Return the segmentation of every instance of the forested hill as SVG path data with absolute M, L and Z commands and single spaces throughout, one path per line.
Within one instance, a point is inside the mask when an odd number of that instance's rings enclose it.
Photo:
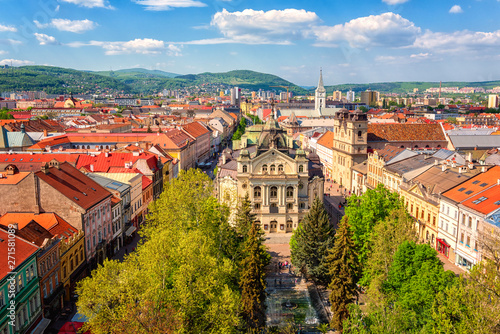
M 176 77 L 177 80 L 183 80 L 191 85 L 214 84 L 222 84 L 255 90 L 261 89 L 266 90 L 278 90 L 285 91 L 286 88 L 271 86 L 287 86 L 296 94 L 307 94 L 307 90 L 279 77 L 275 75 L 246 70 L 236 70 L 223 73 L 213 73 L 207 72 L 195 75 L 195 74 L 184 75 Z
M 419 92 L 425 91 L 427 89 L 433 87 L 439 87 L 440 82 L 386 82 L 382 83 L 352 84 L 345 84 L 329 86 L 325 87 L 328 93 L 332 93 L 333 91 L 338 90 L 345 92 L 351 89 L 356 92 L 360 92 L 369 89 L 383 93 L 413 93 L 414 88 L 418 88 Z M 485 89 L 490 89 L 494 87 L 500 86 L 500 81 L 485 81 L 483 82 L 442 82 L 442 87 L 481 87 Z M 313 89 L 309 91 L 315 91 Z
M 116 79 L 95 74 L 88 72 L 49 66 L 23 66 L 21 67 L 16 67 L 0 68 L 0 91 L 44 91 L 49 94 L 61 94 L 68 93 L 83 94 L 104 93 L 121 92 L 128 93 L 132 92 L 131 88 L 126 84 Z

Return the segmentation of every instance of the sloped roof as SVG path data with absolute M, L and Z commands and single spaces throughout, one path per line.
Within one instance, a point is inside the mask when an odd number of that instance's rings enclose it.
M 148 152 L 138 153 L 116 153 L 101 153 L 95 156 L 82 154 L 79 159 L 76 167 L 79 169 L 83 167 L 91 171 L 100 172 L 106 172 L 114 167 L 125 168 L 125 164 L 130 162 L 133 164 L 139 160 L 144 159 L 147 163 L 149 168 L 154 171 L 156 170 L 156 162 L 157 160 L 156 155 Z M 91 165 L 93 165 L 93 170 L 87 168 Z
M 383 158 L 385 162 L 386 162 L 392 159 L 400 153 L 406 149 L 398 147 L 391 145 L 387 145 L 382 149 L 380 149 L 376 150 L 377 153 L 379 157 Z
M 24 261 L 26 260 L 36 253 L 40 249 L 37 246 L 17 236 L 15 237 L 16 243 L 16 251 L 14 256 L 15 258 L 16 268 L 20 268 Z M 6 230 L 0 229 L 0 254 L 8 254 L 8 244 L 9 236 Z M 0 279 L 4 278 L 8 273 L 14 270 L 9 267 L 8 256 L 2 256 L 0 260 Z
M 483 214 L 489 214 L 496 210 L 500 209 L 500 186 L 498 184 L 468 199 L 462 203 L 465 206 L 473 209 Z
M 368 142 L 393 141 L 393 142 L 408 141 L 446 141 L 445 136 L 439 124 L 410 124 L 388 123 L 387 124 L 381 123 L 368 123 Z
M 192 136 L 195 138 L 197 138 L 210 132 L 208 129 L 199 122 L 192 122 L 182 126 L 182 128 Z
M 455 202 L 459 203 L 465 200 L 474 196 L 483 191 L 489 187 L 497 183 L 497 180 L 500 179 L 500 166 L 494 166 L 485 172 L 477 175 L 471 178 L 465 182 L 443 193 L 442 196 L 446 197 Z
M 36 176 L 58 191 L 63 195 L 79 206 L 87 210 L 93 206 L 111 196 L 111 193 L 87 176 L 74 167 L 67 163 L 61 163 L 58 168 L 54 167 L 49 168 L 47 174 L 41 171 L 35 173 Z
M 333 148 L 334 133 L 330 131 L 326 131 L 318 140 L 316 144 L 321 145 L 327 148 Z

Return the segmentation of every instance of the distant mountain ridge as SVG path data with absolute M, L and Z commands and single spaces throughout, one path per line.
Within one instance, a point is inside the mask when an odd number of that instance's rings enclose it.
M 256 91 L 260 89 L 265 90 L 286 91 L 286 88 L 272 86 L 288 86 L 290 91 L 295 95 L 314 94 L 315 86 L 300 87 L 275 75 L 247 70 L 237 70 L 221 73 L 207 73 L 180 75 L 159 70 L 150 70 L 142 68 L 136 68 L 111 71 L 85 71 L 49 66 L 34 66 L 6 67 L 0 69 L 0 92 L 18 91 L 43 90 L 49 94 L 65 94 L 69 93 L 80 94 L 113 93 L 151 94 L 167 89 L 177 89 L 191 87 L 201 89 L 206 85 L 213 85 L 218 89 L 224 89 L 234 86 Z M 372 89 L 384 93 L 390 92 L 397 93 L 411 93 L 415 87 L 422 91 L 431 87 L 438 87 L 440 82 L 386 82 L 384 83 L 354 84 L 331 85 L 325 87 L 329 95 L 335 90 L 347 91 L 351 89 L 356 92 Z M 500 86 L 500 81 L 486 81 L 482 82 L 442 82 L 443 87 L 465 86 L 480 87 L 487 89 Z

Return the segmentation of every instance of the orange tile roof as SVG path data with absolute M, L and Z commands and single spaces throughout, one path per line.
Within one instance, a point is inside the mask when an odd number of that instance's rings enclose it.
M 34 213 L 11 213 L 9 212 L 0 217 L 0 224 L 7 226 L 12 223 L 17 223 L 19 228 L 20 229 L 24 228 L 29 222 L 33 220 L 35 221 L 53 235 L 59 235 L 63 237 L 68 238 L 73 235 L 77 233 L 77 229 L 72 226 L 61 217 L 54 213 L 42 213 L 38 214 Z
M 20 268 L 24 261 L 29 258 L 39 250 L 39 247 L 21 238 L 16 236 L 16 246 L 14 258 L 15 258 L 16 268 Z M 0 229 L 0 239 L 3 241 L 0 241 L 0 254 L 7 255 L 9 246 L 8 245 L 9 236 L 6 230 Z M 2 256 L 0 260 L 0 279 L 4 278 L 8 273 L 12 271 L 9 265 L 8 256 Z
M 333 148 L 333 145 L 334 133 L 330 131 L 328 131 L 325 133 L 318 139 L 317 144 L 321 145 L 328 148 Z
M 2 174 L 2 178 L 0 178 L 0 185 L 13 185 L 17 184 L 25 178 L 31 173 L 28 172 L 21 172 L 11 175 L 7 175 L 7 173 L 1 173 L 0 174 Z
M 500 208 L 500 185 L 497 184 L 492 187 L 468 199 L 462 203 L 465 206 L 475 210 L 483 214 L 488 214 L 493 212 Z
M 471 197 L 475 196 L 482 191 L 495 184 L 496 184 L 498 179 L 500 179 L 500 166 L 494 166 L 485 172 L 473 177 L 451 189 L 441 195 L 455 202 L 459 203 L 464 201 Z

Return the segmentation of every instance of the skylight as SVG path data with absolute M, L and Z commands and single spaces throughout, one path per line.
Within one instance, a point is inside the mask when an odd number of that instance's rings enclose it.
M 484 187 L 488 184 L 487 183 L 484 183 L 480 184 L 480 187 Z
M 477 180 L 472 183 L 473 184 L 477 184 L 481 181 Z
M 473 192 L 474 191 L 470 190 L 465 193 L 467 194 L 472 194 Z
M 461 192 L 465 190 L 467 188 L 463 187 L 461 188 L 457 191 Z
M 472 203 L 474 204 L 478 204 L 486 200 L 487 200 L 487 198 L 483 196 L 484 197 L 482 197 L 478 199 L 473 201 Z

